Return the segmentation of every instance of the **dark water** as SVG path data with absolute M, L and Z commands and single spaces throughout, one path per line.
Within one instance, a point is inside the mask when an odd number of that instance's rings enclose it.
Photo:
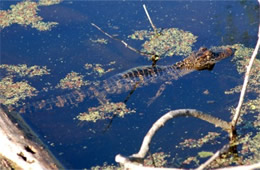
M 102 131 L 110 120 L 100 121 L 93 123 L 83 123 L 79 125 L 79 121 L 73 119 L 80 112 L 86 111 L 88 107 L 98 106 L 97 100 L 89 100 L 81 104 L 76 108 L 66 108 L 23 115 L 26 121 L 33 127 L 57 158 L 63 163 L 66 168 L 80 169 L 103 164 L 103 162 L 114 163 L 114 158 L 116 154 L 128 155 L 137 152 L 144 136 L 153 123 L 162 115 L 168 111 L 181 108 L 193 108 L 226 120 L 230 118 L 228 107 L 236 104 L 237 96 L 230 96 L 224 95 L 224 91 L 242 82 L 242 78 L 236 72 L 234 64 L 229 57 L 216 65 L 213 71 L 194 72 L 169 85 L 163 93 L 151 106 L 147 107 L 146 102 L 155 95 L 161 84 L 153 84 L 144 88 L 137 89 L 127 103 L 128 108 L 136 108 L 136 113 L 123 118 L 115 118 L 109 130 L 105 132 Z M 152 29 L 142 7 L 143 2 L 67 1 L 60 4 L 47 7 L 40 7 L 39 15 L 47 21 L 54 21 L 60 24 L 50 31 L 40 32 L 33 28 L 20 26 L 16 24 L 1 30 L 1 64 L 21 64 L 47 66 L 51 71 L 52 76 L 44 76 L 40 78 L 29 79 L 33 86 L 40 90 L 48 82 L 54 85 L 72 71 L 85 74 L 84 63 L 98 63 L 105 64 L 116 60 L 116 69 L 104 77 L 107 77 L 134 67 L 152 64 L 146 58 L 127 49 L 120 42 L 112 40 L 90 25 L 92 21 L 111 34 L 118 34 L 118 37 L 140 50 L 142 43 L 126 38 L 136 30 Z M 158 27 L 167 28 L 175 27 L 191 32 L 199 38 L 192 48 L 196 50 L 203 46 L 209 47 L 241 43 L 248 47 L 254 47 L 257 37 L 258 16 L 255 1 L 215 1 L 211 2 L 205 1 L 173 1 L 171 2 L 145 2 L 154 24 Z M 194 155 L 198 151 L 192 150 L 185 152 L 174 147 L 185 138 L 200 138 L 202 134 L 206 134 L 210 131 L 217 131 L 225 137 L 225 133 L 202 121 L 191 118 L 179 118 L 167 124 L 155 137 L 151 145 L 151 152 L 163 151 L 175 157 L 177 152 L 180 158 Z M 108 45 L 90 44 L 89 38 L 93 39 L 102 38 L 108 39 Z M 160 60 L 157 64 L 164 64 L 174 63 L 182 58 L 177 56 Z M 128 94 L 124 93 L 110 97 L 112 101 L 123 101 Z M 218 145 L 205 146 L 202 150 L 215 151 L 223 145 Z M 10 4 L 17 3 L 4 1 L 1 8 L 5 10 Z M 202 95 L 205 90 L 209 91 L 210 95 Z M 225 139 L 220 139 L 220 143 L 226 143 Z M 216 101 L 212 104 L 206 104 L 211 100 Z M 88 77 L 91 81 L 94 77 Z M 95 133 L 88 130 L 93 129 Z

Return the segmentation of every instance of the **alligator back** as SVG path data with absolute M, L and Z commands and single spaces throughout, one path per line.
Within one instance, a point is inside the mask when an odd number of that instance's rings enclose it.
M 141 87 L 145 85 L 148 85 L 152 83 L 158 83 L 158 81 L 175 80 L 192 72 L 196 70 L 200 71 L 203 70 L 212 70 L 215 64 L 219 61 L 233 54 L 233 49 L 229 48 L 224 49 L 219 52 L 214 52 L 203 47 L 196 52 L 194 52 L 188 57 L 183 60 L 172 65 L 162 66 L 142 66 L 133 68 L 104 80 L 100 87 L 99 86 L 99 91 L 104 91 L 109 94 L 120 93 L 132 90 L 137 87 Z
M 44 100 L 40 100 L 36 102 L 25 104 L 20 111 L 21 113 L 27 112 L 31 112 L 35 110 L 44 109 L 48 110 L 54 107 L 63 107 L 67 105 L 74 105 L 79 103 L 83 101 L 86 96 L 90 98 L 97 97 L 101 101 L 108 94 L 118 94 L 132 90 L 147 85 L 154 83 L 158 83 L 158 81 L 176 80 L 181 77 L 190 73 L 196 70 L 212 70 L 215 64 L 219 61 L 233 54 L 233 50 L 230 48 L 223 49 L 218 52 L 214 52 L 205 48 L 201 48 L 196 52 L 194 52 L 188 57 L 183 60 L 172 65 L 162 66 L 142 66 L 133 68 L 126 71 L 122 73 L 117 74 L 109 78 L 104 80 L 98 85 L 94 85 L 88 88 L 80 90 L 76 90 L 67 94 L 58 96 Z

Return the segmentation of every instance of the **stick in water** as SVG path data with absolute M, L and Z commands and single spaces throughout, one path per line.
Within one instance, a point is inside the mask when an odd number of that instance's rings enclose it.
M 150 23 L 156 34 L 157 34 L 157 30 L 151 19 L 149 14 L 146 8 L 145 4 L 143 4 L 143 7 L 147 16 Z
M 129 45 L 124 41 L 114 37 L 114 36 L 111 35 L 101 29 L 100 27 L 93 23 L 90 24 L 93 26 L 103 33 L 110 38 L 116 40 L 116 41 L 120 41 L 121 43 L 125 45 L 125 47 L 141 55 L 144 55 L 150 57 L 154 55 L 155 54 L 145 53 L 143 52 L 138 50 L 133 47 Z

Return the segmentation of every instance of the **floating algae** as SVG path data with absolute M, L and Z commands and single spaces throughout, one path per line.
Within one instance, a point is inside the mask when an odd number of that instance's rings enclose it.
M 86 70 L 90 70 L 91 71 L 85 74 L 89 75 L 93 75 L 94 74 L 96 76 L 100 77 L 107 73 L 108 73 L 114 70 L 115 69 L 110 67 L 116 63 L 115 61 L 112 61 L 107 64 L 92 64 L 86 63 L 84 67 L 85 67 Z M 108 67 L 110 68 L 107 68 Z
M 254 98 L 252 99 L 248 99 L 243 103 L 241 111 L 242 115 L 249 113 L 260 113 L 260 105 L 259 107 L 260 99 L 260 60 L 256 58 L 252 67 L 247 88 L 247 93 L 249 93 L 253 94 Z M 230 47 L 237 49 L 236 50 L 234 56 L 232 60 L 232 61 L 236 63 L 236 65 L 238 73 L 243 74 L 246 72 L 246 66 L 248 65 L 249 61 L 254 49 L 252 48 L 248 48 L 241 44 L 236 44 Z M 243 85 L 239 85 L 237 86 L 226 91 L 225 90 L 225 94 L 229 94 L 240 93 L 242 86 Z M 232 107 L 230 109 L 233 115 L 235 113 L 235 109 L 236 108 Z M 240 117 L 238 123 L 242 122 L 243 117 Z
M 216 144 L 214 143 L 216 139 L 216 138 L 220 136 L 220 133 L 212 132 L 208 132 L 208 134 L 202 138 L 195 140 L 197 139 L 186 139 L 182 142 L 179 143 L 180 146 L 176 146 L 177 148 L 181 147 L 182 148 L 199 148 L 203 146 L 201 145 L 203 145 L 210 142 Z
M 0 102 L 5 105 L 12 105 L 16 104 L 19 100 L 24 99 L 27 97 L 37 96 L 36 95 L 36 89 L 29 85 L 27 81 L 13 82 L 13 81 L 12 77 L 4 77 L 0 82 L 0 93 L 1 95 Z
M 103 38 L 93 39 L 90 38 L 90 41 L 94 43 L 104 44 L 108 44 L 108 40 Z
M 154 167 L 154 165 L 157 167 L 163 167 L 167 164 L 167 160 L 166 159 L 171 156 L 163 152 L 158 152 L 156 153 L 155 153 L 151 155 L 148 156 L 144 161 L 144 166 L 153 167 Z
M 47 3 L 47 1 L 42 1 L 38 2 L 41 4 L 37 4 L 36 2 L 26 1 L 22 1 L 24 2 L 20 2 L 15 5 L 11 5 L 10 8 L 12 9 L 8 10 L 0 10 L 0 29 L 4 29 L 4 28 L 16 23 L 17 24 L 21 25 L 26 26 L 30 25 L 33 28 L 35 28 L 40 31 L 44 31 L 51 30 L 51 28 L 57 25 L 59 23 L 55 22 L 42 22 L 43 18 L 39 16 L 38 15 L 38 10 L 39 12 L 38 5 L 48 4 Z M 48 1 L 51 2 L 53 1 Z
M 250 75 L 249 81 L 247 89 L 247 93 L 252 95 L 248 95 L 244 102 L 242 106 L 241 112 L 241 116 L 238 122 L 238 126 L 237 131 L 238 134 L 236 143 L 233 145 L 238 145 L 240 149 L 238 151 L 239 155 L 239 159 L 235 158 L 229 154 L 232 153 L 227 153 L 221 158 L 216 159 L 215 161 L 210 164 L 210 168 L 219 168 L 223 166 L 238 164 L 251 164 L 259 162 L 260 156 L 260 133 L 258 132 L 260 129 L 260 93 L 260 59 L 255 59 Z M 236 50 L 232 59 L 236 66 L 238 73 L 243 74 L 246 72 L 246 66 L 248 65 L 249 61 L 254 49 L 252 48 L 248 48 L 241 44 L 234 44 L 236 45 L 231 45 L 219 47 L 212 47 L 212 49 L 217 48 L 221 48 L 230 47 Z M 183 142 L 181 142 L 179 147 L 183 148 L 186 147 L 191 148 L 195 148 L 199 147 L 204 143 L 204 139 L 202 138 L 198 140 L 191 139 L 187 139 Z M 185 160 L 182 164 L 189 164 L 192 162 L 199 164 L 200 162 L 201 152 L 200 155 L 190 157 Z M 241 84 L 226 91 L 225 93 L 230 95 L 236 93 L 240 93 L 242 85 L 242 79 Z M 232 114 L 236 113 L 235 112 L 235 106 L 231 106 L 230 109 Z M 244 117 L 250 112 L 252 119 L 249 120 L 249 116 Z M 202 156 L 206 153 L 209 157 L 212 153 L 205 152 Z M 249 131 L 249 133 L 245 134 L 246 131 Z M 251 131 L 256 131 L 254 133 Z
M 1 97 L 0 99 L 2 104 L 7 105 L 12 105 L 17 104 L 17 102 L 24 99 L 28 97 L 36 96 L 38 92 L 35 88 L 29 85 L 28 81 L 24 80 L 18 82 L 14 82 L 13 78 L 17 75 L 21 77 L 26 77 L 26 76 L 31 78 L 35 76 L 39 76 L 51 74 L 50 73 L 46 66 L 41 67 L 36 65 L 29 67 L 25 64 L 19 65 L 12 65 L 2 64 L 1 66 L 0 64 L 0 69 L 4 70 L 6 71 L 6 75 L 2 79 L 0 82 L 0 91 Z
M 97 107 L 92 107 L 88 109 L 88 112 L 80 113 L 76 118 L 82 121 L 90 121 L 95 122 L 98 120 L 111 119 L 113 116 L 113 114 L 119 116 L 119 117 L 123 117 L 127 114 L 134 113 L 136 112 L 133 110 L 127 109 L 125 103 L 121 102 L 117 103 L 109 102 L 107 104 L 101 105 Z
M 213 163 L 211 165 L 212 168 L 215 168 L 222 164 L 230 165 L 235 162 L 241 164 L 251 164 L 259 162 L 260 156 L 260 132 L 252 133 L 252 131 L 259 131 L 260 129 L 260 69 L 260 60 L 256 58 L 254 61 L 250 74 L 249 80 L 247 88 L 247 93 L 252 95 L 247 95 L 241 109 L 241 115 L 238 122 L 239 128 L 237 128 L 238 135 L 236 144 L 241 145 L 241 150 L 238 151 L 240 156 L 240 160 L 230 159 L 233 157 L 222 159 L 218 159 Z M 254 49 L 252 48 L 248 48 L 241 44 L 236 44 L 231 46 L 229 46 L 236 49 L 234 56 L 232 60 L 236 65 L 237 70 L 239 74 L 245 74 L 246 71 L 246 67 L 249 63 L 249 61 Z M 242 86 L 242 80 L 241 84 L 226 91 L 225 94 L 229 94 L 240 93 Z M 235 112 L 235 106 L 231 106 L 230 109 L 232 114 L 236 113 Z M 244 117 L 250 113 L 253 119 L 249 120 L 249 116 Z M 245 134 L 244 133 L 249 130 L 249 133 Z
M 155 153 L 151 155 L 153 156 L 149 156 L 145 159 L 144 160 L 144 166 L 149 167 L 153 167 L 154 165 L 154 163 L 157 168 L 159 167 L 162 167 L 166 165 L 168 163 L 166 159 L 167 158 L 171 155 L 169 155 L 163 152 L 157 152 Z M 111 164 L 113 165 L 110 165 L 105 162 L 102 166 L 95 166 L 91 167 L 91 170 L 101 170 L 99 169 L 108 170 L 123 170 L 124 168 L 123 166 L 117 165 L 118 166 Z
M 79 75 L 81 74 L 74 72 L 70 72 L 72 73 L 68 73 L 65 78 L 60 80 L 60 82 L 56 87 L 56 88 L 67 89 L 80 89 L 80 87 L 85 86 L 90 84 L 90 82 L 88 81 L 84 81 L 83 79 L 83 75 Z
M 41 6 L 48 6 L 61 3 L 63 0 L 39 0 L 38 5 Z
M 156 34 L 152 31 L 143 30 L 137 31 L 133 34 L 128 36 L 130 38 L 137 40 L 146 40 L 142 46 L 143 47 L 141 50 L 142 52 L 159 56 L 162 58 L 169 56 L 177 55 L 184 56 L 188 56 L 192 51 L 192 46 L 196 41 L 197 36 L 195 36 L 191 33 L 177 28 L 170 28 L 168 29 L 158 29 L 159 34 Z
M 0 69 L 5 69 L 8 73 L 6 74 L 11 75 L 17 74 L 21 77 L 25 77 L 26 76 L 30 77 L 39 76 L 50 74 L 50 69 L 46 69 L 48 68 L 45 66 L 41 67 L 36 65 L 29 67 L 25 64 L 13 65 L 2 64 L 1 66 L 0 64 Z

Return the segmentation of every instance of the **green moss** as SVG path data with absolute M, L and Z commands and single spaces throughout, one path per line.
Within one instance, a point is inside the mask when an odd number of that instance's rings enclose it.
M 65 78 L 60 80 L 60 82 L 56 87 L 56 88 L 67 89 L 80 89 L 80 87 L 85 86 L 90 84 L 90 82 L 85 80 L 85 82 L 83 79 L 83 75 L 79 75 L 81 74 L 74 72 L 70 72 L 72 73 L 68 73 Z
M 85 74 L 89 75 L 93 75 L 99 77 L 100 77 L 114 70 L 115 69 L 110 67 L 114 65 L 115 65 L 116 62 L 115 61 L 111 61 L 113 62 L 109 62 L 108 64 L 92 64 L 86 63 L 84 67 L 85 67 L 86 70 L 88 70 L 90 71 Z
M 104 44 L 108 44 L 108 40 L 103 38 L 93 39 L 90 38 L 90 41 L 94 43 Z
M 47 6 L 61 3 L 63 0 L 39 0 L 38 5 L 41 6 Z
M 127 36 L 130 38 L 138 40 L 146 40 L 142 46 L 143 48 L 140 50 L 145 53 L 157 55 L 163 58 L 167 56 L 179 55 L 184 56 L 188 56 L 191 52 L 193 43 L 195 43 L 197 37 L 192 34 L 192 33 L 176 28 L 170 28 L 168 29 L 158 29 L 159 35 L 155 35 L 153 31 L 142 30 L 138 31 L 137 30 L 134 34 Z
M 49 30 L 53 27 L 59 23 L 55 22 L 42 22 L 43 18 L 37 15 L 39 10 L 38 8 L 38 4 L 36 2 L 26 1 L 22 1 L 24 2 L 20 2 L 15 5 L 11 5 L 10 8 L 12 9 L 8 10 L 0 10 L 0 14 L 1 18 L 0 23 L 0 28 L 4 28 L 16 23 L 17 24 L 21 25 L 26 26 L 30 25 L 32 28 L 35 28 L 40 31 L 44 31 Z M 40 1 L 39 3 L 42 2 L 44 1 Z M 46 1 L 48 0 L 44 0 Z
M 253 131 L 259 131 L 260 123 L 260 81 L 260 61 L 257 57 L 254 62 L 251 70 L 246 94 L 247 94 L 241 109 L 241 117 L 239 118 L 238 125 L 239 125 L 237 131 L 239 135 L 237 140 L 236 145 L 242 145 L 242 149 L 240 151 L 239 149 L 240 157 L 239 163 L 248 164 L 256 163 L 260 158 L 260 132 L 253 133 Z M 236 49 L 234 56 L 232 60 L 235 64 L 239 74 L 244 75 L 246 71 L 246 67 L 247 67 L 252 54 L 254 50 L 253 48 L 248 48 L 241 44 L 237 44 L 230 46 Z M 242 87 L 242 83 L 231 89 L 226 91 L 225 94 L 229 94 L 240 93 Z M 235 106 L 231 106 L 230 109 L 232 114 L 236 113 L 235 112 Z M 251 114 L 251 118 L 248 116 L 244 116 L 250 114 Z M 245 134 L 249 129 L 251 131 Z M 230 164 L 233 162 L 229 159 Z M 221 162 L 225 160 L 219 160 Z
M 158 152 L 153 154 L 152 153 L 152 157 L 151 155 L 147 157 L 144 161 L 144 166 L 147 166 L 154 167 L 154 165 L 157 167 L 162 167 L 166 165 L 167 164 L 167 160 L 166 159 L 171 156 L 163 152 Z
M 78 120 L 84 121 L 88 121 L 95 122 L 98 120 L 109 119 L 113 117 L 113 114 L 123 118 L 126 114 L 135 113 L 135 111 L 133 110 L 127 109 L 125 103 L 121 102 L 117 103 L 109 102 L 107 104 L 101 105 L 97 107 L 92 107 L 88 109 L 88 112 L 80 113 L 77 117 Z
M 1 93 L 0 99 L 1 103 L 5 105 L 12 105 L 16 104 L 19 100 L 24 99 L 27 97 L 37 96 L 36 95 L 36 89 L 29 85 L 27 81 L 13 82 L 13 81 L 12 77 L 4 77 L 0 82 L 0 95 Z
M 211 143 L 210 142 L 214 144 L 217 142 L 213 142 L 217 139 L 216 138 L 220 136 L 220 133 L 212 132 L 208 132 L 208 134 L 203 137 L 199 139 L 186 139 L 182 142 L 179 143 L 179 146 L 175 146 L 178 148 L 198 148 L 203 147 L 201 146 L 207 143 Z
M 198 153 L 198 155 L 200 158 L 204 158 L 209 157 L 213 155 L 213 152 L 202 151 Z
M 28 76 L 29 77 L 40 76 L 50 74 L 50 69 L 46 69 L 48 68 L 45 66 L 38 66 L 36 65 L 29 67 L 25 64 L 13 65 L 2 64 L 1 66 L 0 64 L 0 69 L 5 69 L 8 73 L 8 75 L 12 75 L 17 74 L 22 77 Z

